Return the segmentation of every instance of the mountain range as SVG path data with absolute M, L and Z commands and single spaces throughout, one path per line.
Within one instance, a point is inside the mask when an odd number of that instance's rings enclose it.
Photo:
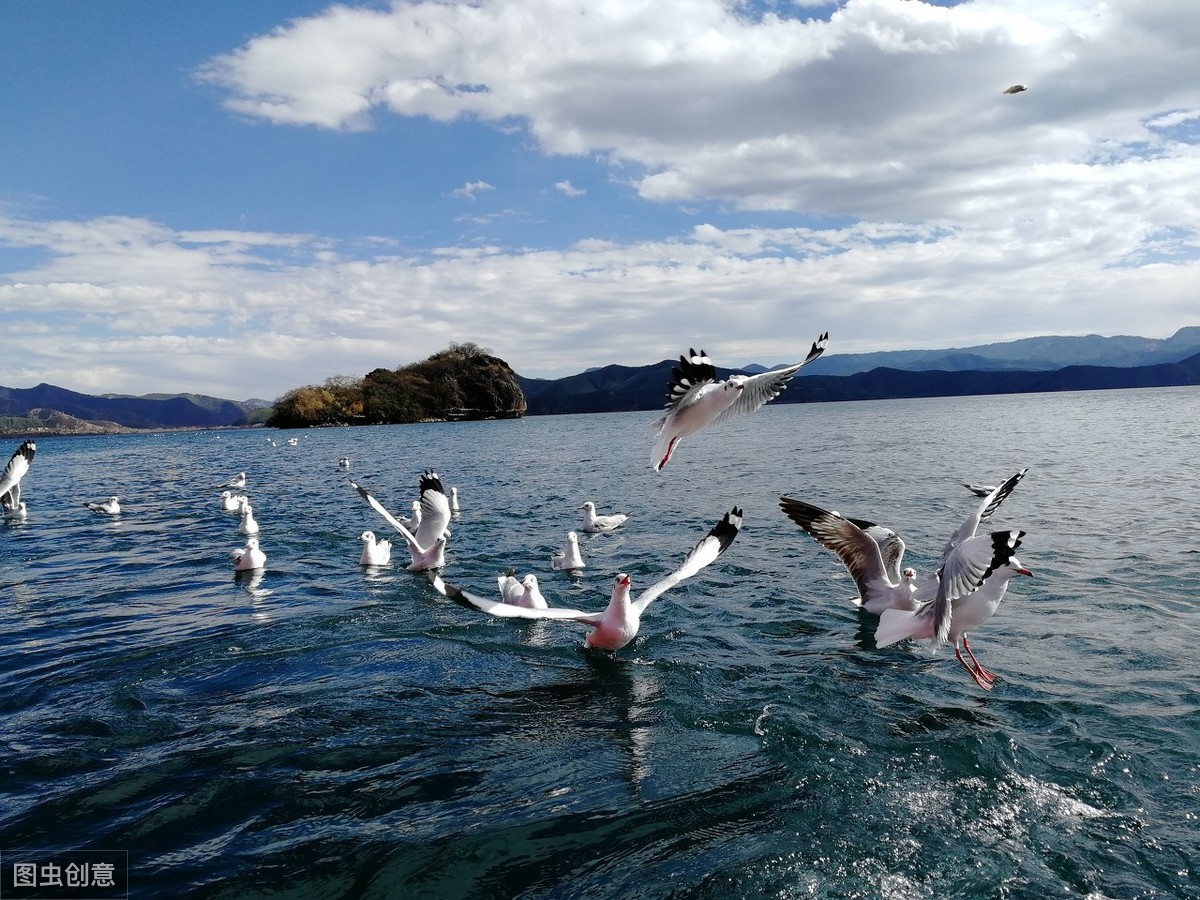
M 1131 336 L 1037 337 L 1010 342 L 942 350 L 906 350 L 859 354 L 828 354 L 804 369 L 775 402 L 809 402 L 1188 385 L 1200 385 L 1200 326 L 1188 326 L 1163 340 Z M 0 387 L 0 433 L 88 433 L 123 430 L 227 427 L 262 421 L 266 400 L 233 401 L 193 394 L 87 395 L 44 383 L 28 389 Z M 643 366 L 612 365 L 557 379 L 534 379 L 516 376 L 527 401 L 529 415 L 661 409 L 674 361 L 669 359 Z M 769 368 L 757 364 L 743 369 L 717 369 L 721 378 L 738 371 L 753 374 Z

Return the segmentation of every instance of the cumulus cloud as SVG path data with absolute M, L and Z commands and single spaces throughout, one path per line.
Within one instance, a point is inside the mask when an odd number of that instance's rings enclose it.
M 486 182 L 481 180 L 480 181 L 468 182 L 462 186 L 451 191 L 451 196 L 456 197 L 461 197 L 466 199 L 475 200 L 478 193 L 494 191 L 496 187 Z
M 586 195 L 586 189 L 577 188 L 569 180 L 565 180 L 554 183 L 555 189 L 567 197 L 577 197 Z

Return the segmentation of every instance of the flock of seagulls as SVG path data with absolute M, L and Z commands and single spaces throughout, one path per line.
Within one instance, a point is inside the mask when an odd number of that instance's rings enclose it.
M 963 483 L 978 498 L 968 517 L 948 538 L 936 567 L 921 578 L 912 566 L 903 567 L 906 544 L 893 528 L 833 512 L 792 496 L 780 497 L 781 511 L 842 563 L 859 592 L 852 602 L 865 614 L 879 617 L 874 640 L 880 649 L 910 638 L 953 646 L 956 659 L 981 689 L 992 690 L 997 676 L 978 662 L 967 635 L 994 616 L 1013 577 L 1033 574 L 1015 556 L 1026 532 L 1013 529 L 979 531 L 1027 473 L 1023 468 L 997 486 Z M 616 653 L 637 637 L 642 616 L 655 599 L 713 563 L 731 546 L 743 525 L 743 510 L 736 506 L 727 511 L 668 574 L 635 596 L 629 574 L 615 574 L 606 606 L 589 611 L 560 606 L 547 599 L 534 572 L 518 578 L 514 569 L 497 576 L 497 595 L 484 597 L 445 579 L 446 549 L 459 503 L 457 487 L 447 491 L 437 471 L 427 468 L 418 479 L 418 495 L 407 518 L 396 517 L 364 486 L 352 478 L 348 484 L 393 529 L 408 555 L 407 570 L 425 574 L 435 590 L 463 607 L 502 619 L 573 621 L 588 627 L 583 646 Z M 672 371 L 664 414 L 657 420 L 651 467 L 661 473 L 686 436 L 758 410 L 781 392 L 800 369 L 822 356 L 830 340 L 822 333 L 800 363 L 755 375 L 734 374 L 721 381 L 708 355 L 691 349 Z M 235 572 L 262 572 L 268 559 L 259 542 L 260 529 L 246 490 L 245 471 L 219 484 L 222 511 L 237 515 L 244 545 L 228 553 Z M 33 461 L 37 446 L 31 439 L 20 446 L 0 474 L 0 502 L 6 522 L 24 522 L 28 513 L 19 488 Z M 592 500 L 582 503 L 581 532 L 610 534 L 630 522 L 630 512 L 600 514 Z M 394 542 L 365 529 L 361 534 L 361 566 L 390 566 Z M 549 563 L 553 571 L 577 572 L 585 568 L 577 533 L 571 530 Z M 119 499 L 84 504 L 99 515 L 120 515 Z M 338 469 L 350 470 L 348 457 L 338 459 Z

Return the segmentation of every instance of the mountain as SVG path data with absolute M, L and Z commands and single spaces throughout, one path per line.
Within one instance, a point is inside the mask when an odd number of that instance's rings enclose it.
M 850 375 L 882 367 L 910 371 L 1050 371 L 1073 365 L 1120 367 L 1146 366 L 1179 361 L 1200 351 L 1200 326 L 1189 326 L 1180 329 L 1167 340 L 1128 336 L 1045 336 L 987 345 L 937 350 L 911 350 L 825 355 L 815 367 L 804 370 L 803 375 Z
M 197 395 L 151 395 L 143 398 L 118 395 L 91 396 L 43 383 L 28 389 L 0 387 L 0 416 L 27 417 L 31 410 L 57 411 L 73 418 L 91 422 L 105 421 L 129 428 L 146 429 L 192 427 L 215 427 L 237 425 L 245 419 L 248 409 L 236 402 Z
M 849 375 L 810 374 L 797 376 L 773 403 L 815 402 L 1041 392 L 1191 385 L 1200 385 L 1200 351 L 1182 360 L 1148 366 L 1131 367 L 1075 365 L 1049 371 L 941 370 L 908 371 L 887 366 Z M 553 381 L 519 379 L 526 394 L 529 415 L 661 409 L 665 402 L 667 385 L 673 363 L 668 360 L 638 369 L 616 366 Z M 718 378 L 727 377 L 731 370 L 718 370 Z M 825 362 L 824 358 L 807 368 L 818 368 Z

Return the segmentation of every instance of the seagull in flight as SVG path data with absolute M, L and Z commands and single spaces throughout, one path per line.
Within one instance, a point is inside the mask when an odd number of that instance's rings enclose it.
M 583 530 L 590 533 L 607 533 L 613 531 L 624 523 L 629 518 L 628 514 L 620 513 L 605 515 L 597 515 L 595 504 L 591 501 L 587 501 L 579 508 L 584 510 L 583 521 Z
M 936 597 L 939 574 L 932 574 L 919 583 L 914 568 L 901 568 L 906 546 L 902 538 L 893 530 L 862 519 L 851 519 L 786 495 L 779 500 L 785 514 L 823 546 L 835 554 L 853 577 L 859 593 L 855 603 L 866 611 L 878 615 L 887 609 L 913 610 Z M 944 545 L 939 565 L 939 573 L 956 546 L 975 536 L 981 521 L 989 517 L 1009 495 L 1029 469 L 1023 468 L 987 494 Z
M 362 532 L 360 539 L 364 543 L 360 559 L 360 565 L 367 566 L 381 566 L 390 564 L 392 546 L 391 542 L 385 539 L 377 540 L 375 535 L 370 529 Z
M 425 470 L 419 481 L 421 518 L 415 532 L 409 530 L 384 507 L 368 490 L 352 480 L 349 484 L 404 538 L 411 560 L 408 571 L 422 571 L 445 566 L 444 553 L 451 515 L 448 498 L 440 477 L 432 470 Z
M 580 552 L 576 533 L 572 531 L 567 534 L 563 549 L 560 553 L 554 554 L 551 559 L 552 569 L 556 571 L 566 571 L 586 568 Z
M 688 355 L 680 357 L 669 384 L 665 412 L 654 424 L 657 429 L 652 461 L 654 471 L 661 471 L 683 438 L 705 427 L 720 424 L 736 417 L 753 412 L 778 396 L 800 369 L 820 357 L 828 346 L 829 338 L 827 331 L 815 341 L 805 359 L 800 363 L 751 376 L 736 373 L 724 381 L 716 382 L 716 368 L 704 351 L 690 350 Z
M 496 602 L 477 597 L 445 581 L 436 572 L 429 575 L 435 589 L 461 605 L 503 618 L 548 619 L 575 621 L 587 625 L 592 629 L 585 638 L 584 647 L 616 652 L 628 644 L 638 633 L 641 616 L 652 601 L 682 581 L 695 575 L 718 558 L 736 538 L 743 521 L 742 510 L 734 507 L 696 544 L 677 568 L 636 597 L 631 599 L 631 578 L 622 572 L 614 577 L 609 604 L 603 610 L 592 612 L 549 606 L 543 609 L 534 609 L 505 602 Z
M 29 470 L 36 452 L 36 443 L 32 440 L 26 440 L 18 448 L 0 473 L 0 507 L 3 511 L 4 521 L 24 521 L 27 515 L 27 506 L 21 499 L 20 482 Z
M 1022 84 L 1015 84 L 1003 90 L 1002 94 L 1016 94 L 1027 90 L 1026 86 Z
M 933 639 L 935 646 L 944 643 L 954 645 L 956 659 L 983 690 L 991 691 L 997 676 L 980 665 L 968 642 L 967 633 L 986 622 L 996 612 L 1011 579 L 1017 575 L 1032 576 L 1032 572 L 1021 564 L 1015 555 L 1025 531 L 1011 530 L 973 536 L 954 546 L 940 569 L 935 599 L 915 611 L 884 609 L 876 633 L 876 643 L 881 649 L 906 638 Z M 970 664 L 962 656 L 964 648 L 970 659 Z

